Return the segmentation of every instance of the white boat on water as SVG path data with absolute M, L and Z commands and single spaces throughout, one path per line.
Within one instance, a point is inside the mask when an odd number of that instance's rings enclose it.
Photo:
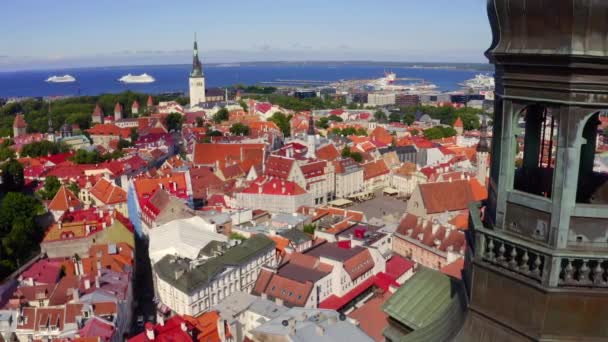
M 495 80 L 493 75 L 482 74 L 478 74 L 472 79 L 464 81 L 461 85 L 468 88 L 477 89 L 494 89 L 495 85 Z
M 55 76 L 57 75 L 52 76 L 47 79 L 46 78 L 46 82 L 55 83 L 66 83 L 75 82 L 76 80 L 73 76 L 66 74 L 67 75 L 59 76 Z
M 129 74 L 125 75 L 117 80 L 123 83 L 150 83 L 155 82 L 155 79 L 151 76 L 146 73 L 144 73 L 140 75 L 133 75 L 129 73 Z

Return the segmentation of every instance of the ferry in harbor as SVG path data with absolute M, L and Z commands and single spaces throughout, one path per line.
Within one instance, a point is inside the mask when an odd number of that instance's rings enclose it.
M 76 80 L 73 76 L 66 74 L 67 75 L 59 76 L 52 76 L 47 79 L 46 78 L 46 82 L 53 83 L 68 83 L 75 82 Z
M 465 87 L 475 89 L 494 89 L 495 85 L 495 80 L 492 75 L 482 74 L 477 74 L 474 79 L 467 80 L 460 84 Z
M 155 82 L 155 78 L 151 76 L 146 73 L 144 73 L 140 75 L 133 75 L 129 73 L 129 74 L 125 75 L 117 80 L 123 83 L 150 83 Z

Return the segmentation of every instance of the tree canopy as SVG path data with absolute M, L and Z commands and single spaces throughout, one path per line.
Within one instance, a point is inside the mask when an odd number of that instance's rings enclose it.
M 22 165 L 16 159 L 12 159 L 2 165 L 2 188 L 6 191 L 22 191 L 24 186 L 24 169 Z
M 241 123 L 234 123 L 230 128 L 230 133 L 234 135 L 238 135 L 247 136 L 250 134 L 250 127 L 245 125 Z
M 457 133 L 455 129 L 451 127 L 437 126 L 430 128 L 423 131 L 423 134 L 426 139 L 433 140 L 450 137 L 455 136 Z
M 167 128 L 170 131 L 180 131 L 181 129 L 184 118 L 182 114 L 176 113 L 171 113 L 167 116 L 166 120 Z
M 213 121 L 217 123 L 220 123 L 229 119 L 229 111 L 225 108 L 221 108 L 218 112 L 213 115 Z
M 362 136 L 367 136 L 367 131 L 363 128 L 357 128 L 350 126 L 342 129 L 338 128 L 335 128 L 331 130 L 331 132 L 338 135 L 347 136 L 353 135 Z
M 362 162 L 363 158 L 361 153 L 354 151 L 356 152 L 351 151 L 349 147 L 347 146 L 346 146 L 342 149 L 341 154 L 341 156 L 344 158 L 351 158 L 355 161 L 359 163 Z
M 291 129 L 290 125 L 290 121 L 292 118 L 291 114 L 288 116 L 281 112 L 276 112 L 267 120 L 273 122 L 280 128 L 284 136 L 286 137 L 290 136 L 290 129 Z
M 51 155 L 59 153 L 63 153 L 69 151 L 69 147 L 62 143 L 53 142 L 44 140 L 38 142 L 34 142 L 23 146 L 21 152 L 21 156 L 36 157 Z
M 79 149 L 75 154 L 75 155 L 70 158 L 71 161 L 77 164 L 95 164 L 122 157 L 125 154 L 119 150 L 109 153 L 101 154 L 98 150 L 88 151 L 83 149 Z
M 47 200 L 51 200 L 56 194 L 60 188 L 61 184 L 57 177 L 53 176 L 48 176 L 45 178 L 44 187 L 40 190 L 38 192 L 39 195 L 42 199 Z
M 384 111 L 380 110 L 378 110 L 374 113 L 374 117 L 375 121 L 380 122 L 384 122 L 387 120 L 387 116 Z
M 0 204 L 0 278 L 4 278 L 16 269 L 31 256 L 33 251 L 38 248 L 38 244 L 42 238 L 43 232 L 42 228 L 37 225 L 34 219 L 35 216 L 43 212 L 43 208 L 39 201 L 32 197 L 18 192 L 9 192 L 2 200 Z

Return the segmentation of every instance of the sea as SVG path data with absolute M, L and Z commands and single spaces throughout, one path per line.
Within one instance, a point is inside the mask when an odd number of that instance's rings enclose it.
M 188 88 L 188 77 L 191 65 L 154 65 L 152 66 L 130 66 L 100 67 L 45 70 L 0 72 L 0 97 L 6 98 L 15 97 L 80 96 L 122 92 L 128 90 L 150 94 L 171 93 L 186 93 Z M 237 84 L 258 85 L 289 85 L 289 81 L 318 81 L 333 82 L 341 80 L 371 79 L 380 78 L 388 71 L 396 73 L 398 78 L 408 78 L 423 79 L 438 86 L 439 91 L 451 91 L 460 89 L 459 83 L 472 78 L 481 72 L 474 70 L 447 68 L 385 67 L 378 64 L 369 65 L 353 64 L 319 64 L 268 63 L 260 65 L 222 64 L 205 66 L 204 71 L 208 87 L 219 87 Z M 135 75 L 146 73 L 154 77 L 156 82 L 145 84 L 124 84 L 117 80 L 128 73 Z M 51 76 L 61 76 L 66 74 L 74 76 L 77 81 L 72 83 L 49 83 L 44 81 Z

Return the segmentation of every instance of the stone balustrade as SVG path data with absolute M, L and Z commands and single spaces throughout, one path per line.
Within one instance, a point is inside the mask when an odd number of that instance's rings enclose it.
M 563 257 L 561 260 L 561 267 L 558 285 L 560 287 L 601 287 L 608 288 L 608 259 L 590 258 Z
M 487 262 L 523 276 L 534 280 L 538 282 L 542 282 L 544 264 L 546 259 L 545 255 L 539 252 L 493 236 L 477 232 L 484 235 L 484 249 L 477 251 L 483 261 Z

